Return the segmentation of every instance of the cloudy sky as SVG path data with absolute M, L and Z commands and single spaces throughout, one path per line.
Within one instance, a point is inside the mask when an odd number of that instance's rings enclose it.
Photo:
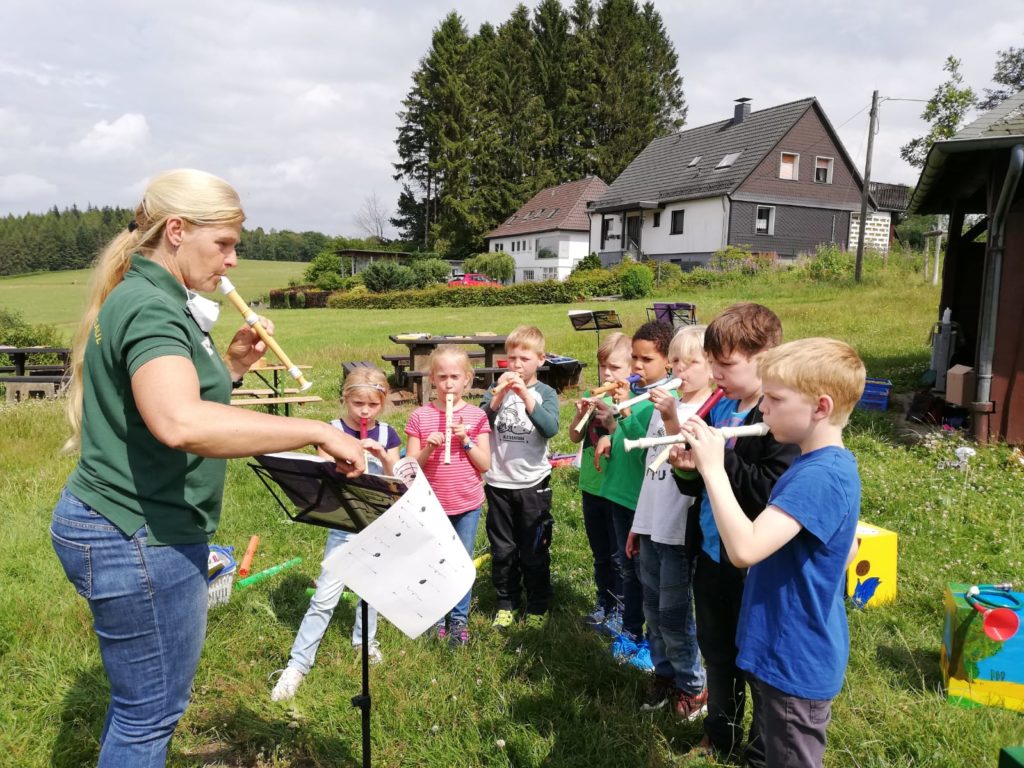
M 45 210 L 53 205 L 136 205 L 149 174 L 172 167 L 193 166 L 222 175 L 240 190 L 252 226 L 358 235 L 354 214 L 371 193 L 392 209 L 400 187 L 391 179 L 398 110 L 418 61 L 428 48 L 433 27 L 454 7 L 474 32 L 483 21 L 504 22 L 515 0 L 478 0 L 458 6 L 437 0 L 381 0 L 359 3 L 342 0 L 186 0 L 162 4 L 126 0 L 58 1 L 4 0 L 0 6 L 0 214 Z M 962 58 L 964 79 L 978 91 L 989 85 L 997 49 L 1024 45 L 1024 4 L 1019 0 L 775 0 L 655 0 L 679 57 L 691 127 L 731 116 L 734 97 L 752 97 L 754 109 L 816 95 L 859 166 L 864 160 L 871 91 L 896 99 L 927 99 L 944 77 L 940 67 L 948 53 Z M 891 100 L 882 103 L 873 170 L 875 180 L 914 183 L 917 173 L 899 159 L 898 146 L 924 131 L 920 102 Z

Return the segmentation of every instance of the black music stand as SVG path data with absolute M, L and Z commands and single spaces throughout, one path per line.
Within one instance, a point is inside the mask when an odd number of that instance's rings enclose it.
M 295 521 L 358 533 L 387 511 L 407 490 L 406 484 L 396 478 L 365 474 L 352 480 L 337 472 L 334 462 L 306 454 L 288 453 L 255 456 L 256 463 L 249 464 L 289 518 Z M 362 725 L 362 768 L 371 768 L 370 714 L 371 700 L 369 685 L 368 607 L 365 600 L 360 599 L 362 619 L 362 686 L 360 694 L 351 698 L 352 706 L 361 709 Z M 275 483 L 299 512 L 292 514 L 271 483 Z
M 597 346 L 600 347 L 600 331 L 621 328 L 622 324 L 616 310 L 612 309 L 603 310 L 568 310 L 569 319 L 576 331 L 596 331 Z

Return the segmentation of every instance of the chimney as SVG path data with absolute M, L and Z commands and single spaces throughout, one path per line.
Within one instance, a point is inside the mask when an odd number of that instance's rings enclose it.
M 734 109 L 733 125 L 737 125 L 743 122 L 750 114 L 751 109 L 750 104 L 751 99 L 746 97 L 735 99 L 736 105 Z

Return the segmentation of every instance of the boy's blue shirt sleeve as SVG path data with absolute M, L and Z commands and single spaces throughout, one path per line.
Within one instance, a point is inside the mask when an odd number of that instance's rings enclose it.
M 789 480 L 783 475 L 769 501 L 769 506 L 775 506 L 793 518 L 809 533 L 824 544 L 828 544 L 837 531 L 843 526 L 846 512 L 851 507 L 848 495 L 835 472 L 824 466 L 812 464 Z
M 552 438 L 558 433 L 559 425 L 559 407 L 557 394 L 552 387 L 538 382 L 534 387 L 535 391 L 539 391 L 542 399 L 528 416 L 541 435 L 548 439 Z

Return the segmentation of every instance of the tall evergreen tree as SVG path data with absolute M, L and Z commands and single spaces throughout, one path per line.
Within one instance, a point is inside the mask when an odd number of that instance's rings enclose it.
M 427 203 L 425 198 L 418 199 L 409 184 L 403 184 L 401 193 L 398 199 L 395 216 L 390 219 L 390 223 L 396 228 L 399 234 L 398 239 L 405 242 L 417 244 L 424 248 L 426 247 L 425 234 L 426 224 L 425 220 Z

